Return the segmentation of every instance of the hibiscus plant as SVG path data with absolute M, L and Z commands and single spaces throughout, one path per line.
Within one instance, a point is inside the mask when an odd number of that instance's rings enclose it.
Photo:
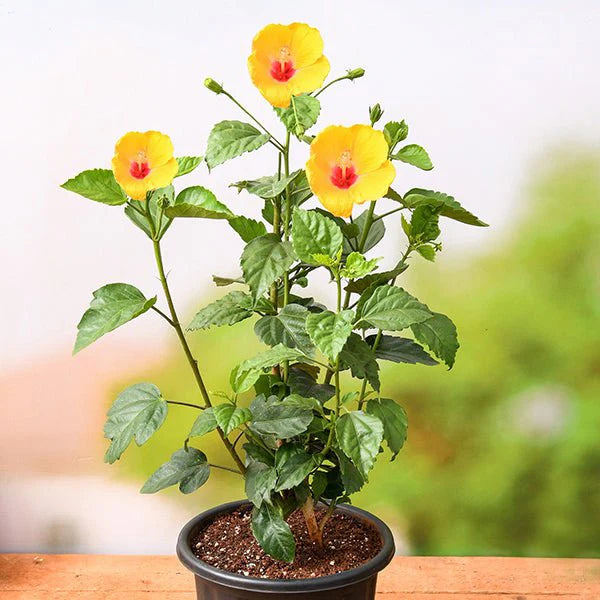
M 113 283 L 94 291 L 92 302 L 79 323 L 74 352 L 78 352 L 108 332 L 151 310 L 175 331 L 198 387 L 198 404 L 170 400 L 152 383 L 136 383 L 120 393 L 110 408 L 104 432 L 110 443 L 104 460 L 115 463 L 133 440 L 143 445 L 164 422 L 169 405 L 185 405 L 198 413 L 189 430 L 182 435 L 182 447 L 147 480 L 141 491 L 148 494 L 176 484 L 186 495 L 206 483 L 212 467 L 241 473 L 253 509 L 252 530 L 265 552 L 280 560 L 292 561 L 296 543 L 285 518 L 301 508 L 312 542 L 321 546 L 324 526 L 336 507 L 362 488 L 385 445 L 394 459 L 407 438 L 407 415 L 395 399 L 386 398 L 380 378 L 380 362 L 453 366 L 458 345 L 454 323 L 399 287 L 399 279 L 415 256 L 432 262 L 441 249 L 439 224 L 444 217 L 475 226 L 486 225 L 449 195 L 428 189 L 393 190 L 396 168 L 433 168 L 427 152 L 420 145 L 404 143 L 409 131 L 405 121 L 390 121 L 380 126 L 383 111 L 378 104 L 369 109 L 368 124 L 328 127 L 313 136 L 323 92 L 336 83 L 363 77 L 363 69 L 353 69 L 324 85 L 329 69 L 320 33 L 306 24 L 268 25 L 254 39 L 248 65 L 253 83 L 274 108 L 279 127 L 273 134 L 216 81 L 207 78 L 206 88 L 232 101 L 249 120 L 226 120 L 215 125 L 209 135 L 205 156 L 174 157 L 170 137 L 155 131 L 126 133 L 117 143 L 111 169 L 85 170 L 62 187 L 105 205 L 124 206 L 125 216 L 151 240 L 166 307 L 159 308 L 157 296 L 148 297 L 131 284 Z M 185 327 L 176 310 L 163 263 L 161 241 L 175 222 L 184 218 L 214 219 L 233 229 L 241 239 L 240 275 L 213 278 L 216 285 L 237 288 L 200 310 Z M 260 204 L 262 220 L 239 215 L 198 184 L 175 193 L 174 179 L 192 171 L 204 161 L 209 169 L 264 146 L 275 151 L 274 174 L 231 184 L 246 195 L 244 203 Z M 195 358 L 187 339 L 196 330 L 235 324 L 246 319 L 255 319 L 254 331 L 266 349 L 232 367 L 227 392 L 209 392 L 202 371 L 202 357 Z M 387 221 L 396 220 L 405 237 L 403 250 L 384 268 L 371 252 L 384 237 Z M 336 293 L 332 309 L 303 293 L 311 274 L 325 270 Z M 216 430 L 231 457 L 231 465 L 214 465 L 197 446 L 205 434 Z M 294 157 L 306 161 L 305 168 L 291 169 L 291 143 L 295 143 Z M 354 214 L 354 204 L 367 204 L 365 212 Z M 318 502 L 327 507 L 324 512 L 314 510 Z

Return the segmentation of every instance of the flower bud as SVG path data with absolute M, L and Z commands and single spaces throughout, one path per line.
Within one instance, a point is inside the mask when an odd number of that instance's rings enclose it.
M 221 85 L 211 78 L 205 78 L 204 83 L 205 87 L 217 94 L 219 94 L 223 92 L 224 91 L 222 86 Z
M 378 103 L 373 106 L 374 107 L 369 107 L 369 113 L 371 124 L 372 126 L 380 120 L 382 116 L 384 111 L 381 108 L 380 104 Z
M 355 69 L 349 70 L 347 74 L 347 78 L 351 80 L 362 77 L 365 73 L 365 70 L 362 68 L 357 68 Z

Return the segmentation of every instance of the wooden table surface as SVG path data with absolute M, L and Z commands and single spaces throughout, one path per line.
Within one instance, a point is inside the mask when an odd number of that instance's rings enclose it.
M 600 600 L 600 559 L 578 559 L 414 557 L 396 557 L 384 572 L 380 574 L 377 595 L 378 600 L 550 600 L 555 598 L 561 600 Z M 195 600 L 193 576 L 172 556 L 46 555 L 9 554 L 0 556 L 0 600 Z

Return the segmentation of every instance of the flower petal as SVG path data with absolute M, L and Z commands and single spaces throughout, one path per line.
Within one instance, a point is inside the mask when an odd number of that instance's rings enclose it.
M 351 149 L 352 161 L 359 175 L 365 174 L 379 168 L 387 160 L 389 148 L 382 132 L 374 129 L 367 125 L 355 125 L 350 128 L 353 141 Z
M 304 23 L 292 23 L 289 27 L 291 34 L 289 45 L 292 60 L 295 68 L 299 69 L 310 66 L 319 60 L 323 54 L 323 40 L 318 30 Z
M 278 24 L 269 24 L 256 34 L 252 43 L 252 52 L 259 60 L 270 63 L 274 60 L 279 60 L 280 57 L 279 52 L 282 47 L 290 47 L 292 39 L 293 31 L 289 26 Z
M 158 167 L 152 169 L 149 175 L 144 180 L 148 185 L 148 189 L 151 190 L 157 189 L 168 186 L 172 181 L 177 173 L 178 169 L 178 165 L 175 158 L 171 158 L 167 163 Z
M 248 68 L 252 81 L 266 100 L 274 106 L 282 108 L 286 108 L 290 105 L 290 101 L 292 93 L 290 87 L 289 82 L 280 82 L 274 79 L 270 73 L 270 67 L 266 66 L 264 62 L 252 53 L 248 59 Z
M 351 189 L 355 192 L 356 196 L 355 202 L 361 204 L 367 201 L 377 200 L 386 194 L 396 175 L 395 168 L 390 161 L 386 161 L 380 168 L 360 176 Z
M 289 81 L 293 95 L 311 92 L 321 87 L 330 70 L 330 65 L 328 60 L 325 56 L 321 56 L 317 61 L 309 66 L 299 68 L 294 75 Z
M 332 125 L 325 128 L 318 134 L 311 144 L 310 149 L 311 159 L 315 160 L 321 168 L 325 169 L 329 172 L 334 165 L 338 163 L 341 154 L 346 150 L 350 150 L 353 144 L 353 140 L 350 128 Z
M 120 156 L 121 158 L 129 163 L 135 159 L 140 151 L 145 151 L 146 145 L 146 134 L 141 132 L 128 132 L 118 140 L 115 146 L 115 154 Z
M 165 164 L 173 158 L 174 149 L 170 137 L 157 131 L 149 131 L 145 133 L 146 141 L 146 146 L 145 150 L 149 165 L 152 169 Z

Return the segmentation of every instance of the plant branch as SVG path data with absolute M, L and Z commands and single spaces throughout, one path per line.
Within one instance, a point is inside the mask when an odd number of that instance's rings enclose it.
M 163 312 L 161 310 L 154 306 L 152 306 L 151 309 L 153 310 L 166 320 L 171 326 L 174 326 L 174 324 L 172 320 Z
M 215 468 L 223 470 L 234 473 L 239 475 L 243 475 L 242 471 L 225 466 L 209 463 L 210 468 Z
M 199 369 L 198 364 L 192 353 L 179 321 L 165 273 L 160 244 L 157 239 L 153 239 L 153 243 L 155 258 L 160 279 L 170 312 L 172 325 L 176 332 L 185 355 L 187 359 L 206 407 L 211 407 L 212 405 L 210 398 Z M 241 459 L 220 427 L 218 429 L 219 434 L 228 451 L 242 473 L 245 473 L 245 467 Z M 150 216 L 148 202 L 146 199 L 146 207 L 147 215 L 151 230 L 154 238 L 156 238 L 156 233 L 154 224 Z
M 280 152 L 284 151 L 283 145 L 271 134 L 261 122 L 255 117 L 240 103 L 227 91 L 223 90 L 222 93 L 226 96 L 244 112 L 248 116 L 268 135 L 270 136 L 269 142 L 273 144 Z
M 380 220 L 390 215 L 400 211 L 404 209 L 404 207 L 399 207 L 382 214 L 375 217 L 374 216 L 373 222 L 379 221 Z
M 180 401 L 166 400 L 167 404 L 170 404 L 183 406 L 193 408 L 200 410 L 205 410 L 206 407 L 202 407 L 202 406 L 191 403 L 182 402 Z

